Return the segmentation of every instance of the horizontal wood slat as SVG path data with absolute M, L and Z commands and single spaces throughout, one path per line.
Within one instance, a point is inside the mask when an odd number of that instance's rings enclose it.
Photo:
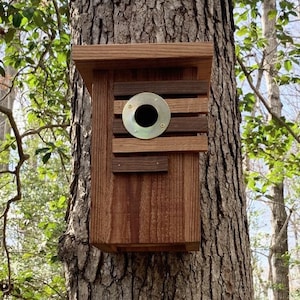
M 122 44 L 76 45 L 72 45 L 72 58 L 77 63 L 81 62 L 86 63 L 88 62 L 94 65 L 98 62 L 103 62 L 105 69 L 112 69 L 111 62 L 119 63 L 123 59 L 127 64 L 127 69 L 129 67 L 128 63 L 130 61 L 135 62 L 138 60 L 143 64 L 147 60 L 154 60 L 163 59 L 167 61 L 173 58 L 179 62 L 173 66 L 189 65 L 189 60 L 193 61 L 197 59 L 199 60 L 207 58 L 212 58 L 214 52 L 213 43 L 211 42 L 198 42 L 194 43 L 190 42 L 183 42 L 179 43 L 159 43 L 147 44 L 143 43 L 131 44 Z M 196 62 L 194 66 L 198 66 Z M 183 60 L 182 65 L 181 60 Z
M 133 138 L 113 138 L 112 143 L 112 147 L 113 153 L 123 153 L 162 152 L 204 152 L 208 150 L 208 140 L 206 135 L 200 135 L 202 136 L 176 137 L 161 137 L 149 140 L 144 140 Z
M 171 113 L 198 113 L 207 114 L 208 112 L 208 98 L 206 97 L 201 97 L 197 98 L 192 98 L 170 99 L 165 99 L 165 100 L 169 106 Z M 125 100 L 115 100 L 114 103 L 114 114 L 119 115 L 117 114 L 122 114 L 123 109 L 127 101 Z
M 209 83 L 207 81 L 191 80 L 173 80 L 169 81 L 146 81 L 124 82 L 114 82 L 113 92 L 115 96 L 125 96 L 134 95 L 138 93 L 145 92 L 151 92 L 162 95 L 171 94 L 185 95 L 186 94 L 207 94 L 208 92 Z
M 205 116 L 201 116 L 199 117 L 172 117 L 169 125 L 165 132 L 170 133 L 174 133 L 176 132 L 181 133 L 185 132 L 188 133 L 194 132 L 201 133 L 206 133 L 208 130 L 208 124 L 207 117 Z M 125 134 L 129 132 L 125 129 L 125 128 L 121 119 L 115 119 L 113 122 L 113 133 L 116 134 Z
M 116 157 L 112 159 L 112 170 L 114 173 L 123 172 L 155 172 L 168 171 L 168 157 L 166 156 L 148 156 L 144 157 Z

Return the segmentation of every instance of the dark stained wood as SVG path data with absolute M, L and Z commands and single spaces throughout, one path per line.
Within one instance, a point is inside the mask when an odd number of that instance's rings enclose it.
M 209 81 L 189 80 L 174 80 L 170 81 L 146 81 L 124 82 L 114 82 L 114 96 L 131 96 L 143 92 L 150 92 L 155 93 L 161 95 L 188 95 L 186 94 L 195 95 L 206 95 L 208 91 L 209 85 Z
M 114 157 L 112 160 L 112 170 L 114 173 L 127 172 L 157 172 L 168 171 L 168 157 L 166 156 L 145 156 L 141 157 L 135 156 L 137 157 Z
M 169 125 L 165 132 L 170 133 L 177 133 L 175 132 L 182 133 L 196 133 L 207 133 L 208 129 L 208 124 L 207 117 L 205 116 L 201 116 L 197 117 L 172 117 Z M 113 124 L 113 133 L 116 134 L 124 134 L 128 133 L 123 124 L 123 123 L 121 119 L 114 119 Z

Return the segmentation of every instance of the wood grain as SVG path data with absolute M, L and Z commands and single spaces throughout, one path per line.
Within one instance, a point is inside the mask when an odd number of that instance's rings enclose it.
M 155 93 L 161 95 L 188 95 L 186 94 L 195 95 L 206 95 L 208 90 L 209 84 L 207 81 L 191 80 L 175 80 L 171 81 L 147 81 L 125 82 L 114 82 L 114 96 L 132 96 L 139 93 L 144 92 L 150 92 Z
M 142 140 L 134 138 L 113 138 L 112 143 L 112 149 L 113 153 L 131 153 L 158 152 L 204 152 L 208 150 L 208 141 L 207 136 L 202 135 L 200 136 L 174 137 L 159 137 L 154 139 L 148 140 Z
M 156 65 L 156 67 L 162 67 L 166 65 L 170 66 L 170 59 L 172 62 L 172 66 L 182 67 L 193 66 L 198 66 L 197 62 L 201 58 L 212 58 L 213 54 L 213 44 L 210 42 L 198 42 L 194 43 L 188 42 L 189 43 L 149 44 L 131 44 L 89 45 L 72 45 L 72 59 L 78 63 L 94 63 L 95 68 L 100 69 L 117 69 L 121 67 L 126 63 L 126 68 L 130 68 L 130 63 L 134 62 L 139 63 L 144 67 L 147 60 L 160 62 L 160 65 Z M 172 59 L 176 59 L 177 63 L 174 64 Z
M 191 98 L 169 99 L 165 99 L 169 107 L 172 114 L 181 113 L 194 113 L 207 114 L 208 112 L 208 98 L 205 96 L 201 96 L 197 98 Z M 123 109 L 127 101 L 125 100 L 115 100 L 114 103 L 114 114 L 118 115 L 122 114 Z
M 198 250 L 200 237 L 199 169 L 199 151 L 205 151 L 207 147 L 207 136 L 166 138 L 157 138 L 150 141 L 142 141 L 135 139 L 113 138 L 113 111 L 114 99 L 112 82 L 114 78 L 122 79 L 118 81 L 130 80 L 137 77 L 143 80 L 156 80 L 165 79 L 166 75 L 154 69 L 140 70 L 135 70 L 134 74 L 126 71 L 123 76 L 113 71 L 98 71 L 94 73 L 92 105 L 93 109 L 92 120 L 91 201 L 90 242 L 104 251 L 181 251 Z M 122 153 L 124 150 L 143 153 L 147 155 L 148 151 L 154 154 L 158 152 L 168 152 L 168 172 L 145 172 L 113 173 L 113 146 Z M 180 72 L 167 74 L 170 80 L 186 79 L 187 80 L 196 79 L 197 74 L 192 70 L 183 69 L 181 74 Z
M 207 117 L 205 116 L 201 116 L 197 117 L 172 117 L 169 125 L 165 132 L 168 133 L 207 133 L 208 129 L 208 124 Z M 113 124 L 113 133 L 116 134 L 125 134 L 129 132 L 126 129 L 123 124 L 122 119 L 114 119 Z
M 213 43 L 209 42 L 198 42 L 194 43 L 188 42 L 189 43 L 143 44 L 141 43 L 135 44 L 93 45 L 72 45 L 72 57 L 91 95 L 92 93 L 93 70 L 114 70 L 127 69 L 158 68 L 169 67 L 173 68 L 198 67 L 198 80 L 210 81 L 211 68 L 213 53 Z
M 92 121 L 92 137 L 91 160 L 91 208 L 90 231 L 90 237 L 91 243 L 107 243 L 109 240 L 109 233 L 111 230 L 112 222 L 111 218 L 107 218 L 104 213 L 111 207 L 111 196 L 113 192 L 113 187 L 112 182 L 113 178 L 111 162 L 112 156 L 112 120 L 111 115 L 113 110 L 112 101 L 107 101 L 109 99 L 112 99 L 112 82 L 111 73 L 106 71 L 99 71 L 94 73 L 94 93 L 92 99 L 93 114 Z M 104 102 L 100 100 L 107 99 Z
M 168 157 L 166 156 L 146 156 L 138 157 L 140 156 L 135 156 L 133 157 L 114 157 L 112 160 L 112 170 L 114 173 L 127 172 L 160 172 L 164 171 L 164 172 L 168 171 Z

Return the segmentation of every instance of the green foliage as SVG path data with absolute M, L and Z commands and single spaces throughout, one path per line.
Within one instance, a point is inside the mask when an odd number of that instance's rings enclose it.
M 0 3 L 0 19 L 3 27 L 4 37 L 1 41 L 5 49 L 5 55 L 2 59 L 5 68 L 10 67 L 17 72 L 16 82 L 16 86 L 26 93 L 23 95 L 30 104 L 28 108 L 28 118 L 31 123 L 37 126 L 42 126 L 48 124 L 68 122 L 69 118 L 68 78 L 67 73 L 70 51 L 70 39 L 68 31 L 68 18 L 67 1 L 55 2 L 39 1 L 35 0 L 29 1 L 25 0 L 17 3 L 4 2 Z
M 299 142 L 294 139 L 300 136 L 299 115 L 293 115 L 290 105 L 282 96 L 282 103 L 285 109 L 284 117 L 278 116 L 278 118 L 271 116 L 267 98 L 266 85 L 264 81 L 265 63 L 265 58 L 269 41 L 263 37 L 262 26 L 262 1 L 241 0 L 243 1 L 235 1 L 236 43 L 236 54 L 240 63 L 236 66 L 236 73 L 238 81 L 238 91 L 243 121 L 241 128 L 242 133 L 243 153 L 245 160 L 245 176 L 247 187 L 248 200 L 252 199 L 249 213 L 251 236 L 251 244 L 254 255 L 252 259 L 255 263 L 254 274 L 258 299 L 267 299 L 268 279 L 264 279 L 259 264 L 267 264 L 266 259 L 269 253 L 268 248 L 271 240 L 266 231 L 266 225 L 262 219 L 269 217 L 265 210 L 262 214 L 258 213 L 264 210 L 264 206 L 273 202 L 271 186 L 284 181 L 286 186 L 285 191 L 286 203 L 287 207 L 298 207 L 299 192 L 295 191 L 295 182 L 299 181 L 300 169 L 300 159 Z M 276 1 L 277 7 L 268 13 L 268 19 L 276 21 L 275 29 L 278 44 L 274 64 L 273 80 L 279 87 L 281 95 L 285 94 L 288 88 L 289 101 L 294 97 L 297 104 L 297 86 L 300 82 L 299 69 L 300 45 L 298 36 L 293 36 L 293 27 L 299 24 L 296 9 L 297 1 Z M 299 265 L 296 252 L 287 253 L 285 257 L 291 268 Z M 261 97 L 265 97 L 265 103 L 261 102 Z M 290 95 L 294 88 L 295 96 Z M 280 284 L 272 287 L 279 289 Z
M 11 283 L 10 290 L 0 292 L 0 297 L 10 297 L 7 299 L 66 299 L 65 288 L 61 265 L 57 258 L 57 241 L 64 229 L 64 217 L 67 204 L 70 147 L 68 129 L 70 118 L 70 101 L 68 75 L 68 67 L 70 55 L 70 38 L 68 26 L 68 4 L 66 0 L 55 1 L 22 0 L 18 1 L 0 1 L 0 48 L 4 55 L 0 57 L 0 93 L 0 105 L 5 102 L 7 96 L 11 91 L 10 85 L 20 101 L 18 111 L 13 110 L 18 119 L 16 126 L 20 134 L 20 141 L 12 132 L 0 138 L 0 171 L 4 170 L 0 175 L 0 206 L 2 217 L 0 221 L 1 235 L 6 234 L 5 245 L 9 255 L 9 263 L 6 251 L 1 251 L 0 278 L 1 285 Z M 21 183 L 16 180 L 15 168 L 20 162 L 18 151 L 20 144 L 31 157 L 26 163 L 22 162 L 20 177 Z M 21 201 L 13 202 L 6 213 L 7 202 L 20 188 L 22 195 Z M 6 227 L 3 226 L 6 217 Z

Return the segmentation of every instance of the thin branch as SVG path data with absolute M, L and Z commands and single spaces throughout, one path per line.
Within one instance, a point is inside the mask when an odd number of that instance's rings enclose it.
M 259 99 L 263 104 L 267 110 L 274 120 L 276 120 L 281 126 L 286 128 L 288 131 L 294 138 L 299 144 L 300 142 L 300 136 L 299 136 L 293 131 L 291 127 L 278 116 L 272 110 L 268 104 L 267 101 L 262 95 L 259 91 L 254 85 L 252 81 L 252 79 L 250 75 L 242 61 L 238 56 L 237 59 L 237 60 L 246 77 L 249 84 L 251 88 Z
M 57 25 L 59 33 L 61 33 L 62 29 L 62 28 L 61 14 L 59 12 L 59 8 L 57 2 L 54 0 L 52 0 L 53 6 L 54 6 L 57 19 Z
M 269 280 L 272 284 L 273 282 L 273 268 L 272 259 L 274 254 L 274 250 L 280 243 L 280 241 L 282 237 L 285 232 L 292 214 L 294 210 L 292 207 L 290 210 L 289 208 L 289 214 L 286 219 L 283 225 L 280 230 L 279 234 L 278 234 L 274 243 L 270 245 L 269 249 L 270 249 L 268 258 L 269 270 Z
M 68 173 L 65 165 L 63 156 L 61 152 L 60 151 L 58 152 L 60 159 L 61 163 L 64 171 L 64 173 L 66 177 L 67 182 L 70 183 L 70 180 L 67 174 Z M 57 139 L 55 132 L 53 131 L 53 127 L 51 130 L 53 136 L 56 141 Z
M 273 254 L 274 248 L 275 248 L 279 245 L 283 235 L 286 231 L 286 229 L 288 225 L 289 221 L 294 210 L 294 208 L 290 208 L 292 209 L 289 209 L 289 214 L 286 219 L 280 230 L 280 231 L 276 238 L 275 242 L 271 245 L 270 249 Z
M 48 129 L 62 128 L 64 129 L 70 126 L 69 124 L 47 124 L 49 125 L 42 126 L 36 129 L 30 129 L 24 132 L 21 136 L 21 138 L 23 138 L 30 135 L 40 134 L 41 132 L 42 131 Z
M 8 90 L 6 94 L 4 94 L 4 96 L 0 98 L 0 103 L 4 101 L 11 93 L 13 88 L 14 88 L 14 83 L 18 76 L 18 75 L 22 73 L 25 68 L 27 68 L 26 66 L 22 68 L 13 76 L 13 77 L 11 81 L 11 85 L 9 87 L 8 85 Z
M 25 154 L 23 149 L 22 142 L 22 138 L 20 134 L 15 120 L 13 116 L 12 110 L 7 108 L 3 106 L 0 106 L 0 112 L 6 115 L 10 123 L 10 125 L 14 133 L 17 145 L 19 160 L 14 170 L 11 174 L 15 174 L 16 184 L 16 188 L 17 190 L 16 195 L 7 201 L 6 206 L 3 213 L 0 218 L 3 218 L 2 241 L 7 261 L 8 273 L 8 290 L 6 293 L 10 292 L 12 288 L 11 279 L 11 270 L 10 255 L 7 243 L 6 231 L 7 227 L 8 213 L 10 209 L 11 204 L 21 199 L 22 194 L 21 193 L 21 185 L 20 170 L 23 164 L 29 157 L 29 155 Z
M 1 172 L 0 170 L 0 175 L 5 174 L 10 174 L 14 175 L 16 173 L 14 171 L 8 170 L 2 170 Z

